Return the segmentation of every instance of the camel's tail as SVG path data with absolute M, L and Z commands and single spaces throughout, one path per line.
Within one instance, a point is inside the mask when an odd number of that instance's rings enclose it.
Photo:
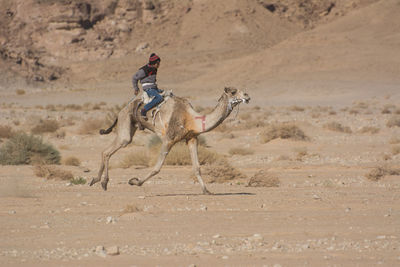
M 105 129 L 100 129 L 99 133 L 101 134 L 99 135 L 109 134 L 116 125 L 118 121 L 118 118 L 116 118 L 114 122 L 108 129 L 104 130 Z

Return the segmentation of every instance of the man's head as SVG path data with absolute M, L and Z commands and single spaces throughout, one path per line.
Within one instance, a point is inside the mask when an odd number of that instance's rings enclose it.
M 149 58 L 149 65 L 154 66 L 152 67 L 158 68 L 160 64 L 161 59 L 160 58 L 159 56 L 154 53 L 152 53 Z

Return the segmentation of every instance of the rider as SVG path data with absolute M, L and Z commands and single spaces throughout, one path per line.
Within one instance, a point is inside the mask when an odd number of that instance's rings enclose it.
M 152 53 L 149 58 L 149 63 L 139 69 L 133 76 L 132 81 L 136 96 L 139 92 L 138 81 L 141 81 L 142 89 L 147 93 L 149 97 L 154 97 L 151 102 L 145 105 L 143 109 L 141 109 L 141 115 L 143 119 L 147 120 L 146 114 L 149 110 L 163 101 L 163 97 L 159 94 L 164 90 L 158 89 L 156 81 L 157 69 L 159 68 L 161 60 L 159 56 L 154 53 Z

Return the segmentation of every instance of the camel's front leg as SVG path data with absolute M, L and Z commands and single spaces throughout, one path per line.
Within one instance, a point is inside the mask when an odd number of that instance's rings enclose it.
M 135 185 L 140 186 L 149 179 L 159 173 L 162 166 L 172 146 L 170 143 L 164 142 L 163 143 L 160 152 L 157 162 L 153 168 L 153 170 L 142 180 L 137 179 L 139 178 L 131 178 L 128 183 L 131 185 Z
M 204 195 L 205 194 L 212 194 L 212 193 L 208 191 L 202 179 L 200 171 L 200 166 L 198 158 L 198 144 L 197 139 L 196 137 L 189 140 L 188 144 L 190 152 L 192 163 L 193 169 L 196 177 L 201 186 Z

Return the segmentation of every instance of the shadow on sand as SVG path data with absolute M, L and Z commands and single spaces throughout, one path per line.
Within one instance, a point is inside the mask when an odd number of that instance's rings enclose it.
M 145 196 L 148 197 L 165 197 L 184 196 L 225 196 L 244 195 L 257 195 L 254 193 L 242 192 L 239 192 L 235 193 L 213 193 L 209 195 L 207 195 L 200 193 L 194 194 L 196 193 L 186 193 L 178 194 L 180 193 L 174 194 L 159 194 L 151 196 Z

